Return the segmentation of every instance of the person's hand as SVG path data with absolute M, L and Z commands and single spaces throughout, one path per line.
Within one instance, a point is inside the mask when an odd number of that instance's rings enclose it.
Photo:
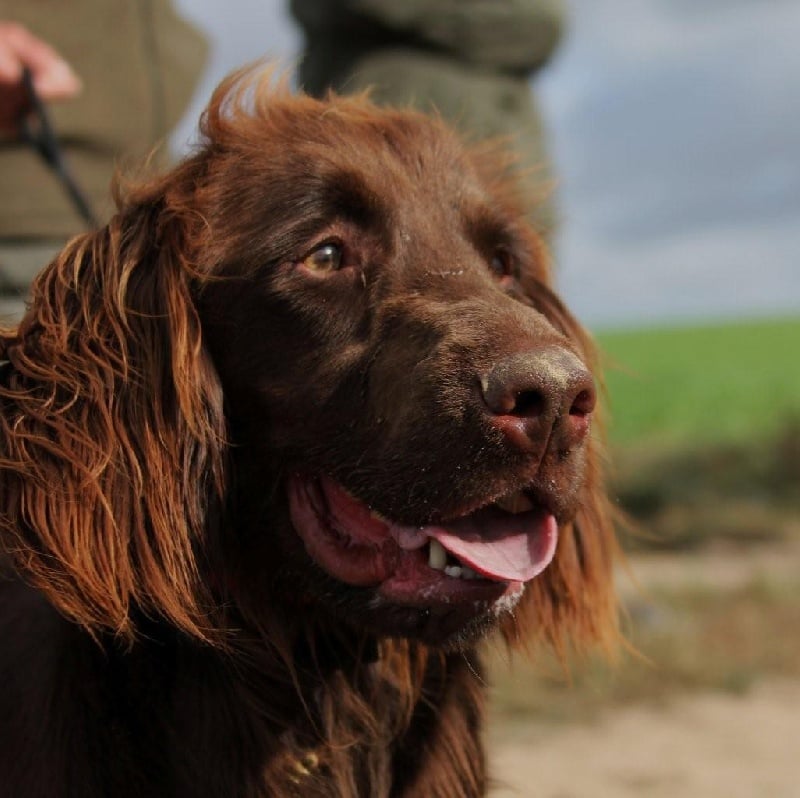
M 81 82 L 67 62 L 49 45 L 35 36 L 23 26 L 14 22 L 0 21 L 0 133 L 12 133 L 18 130 L 20 122 L 28 108 L 28 100 L 22 80 L 23 69 L 27 67 L 31 72 L 34 86 L 44 101 L 68 99 L 76 95 L 81 90 Z

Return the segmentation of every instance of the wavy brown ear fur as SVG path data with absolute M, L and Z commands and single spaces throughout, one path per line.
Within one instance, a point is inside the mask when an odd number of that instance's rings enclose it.
M 222 496 L 224 427 L 221 392 L 214 370 L 202 347 L 200 327 L 190 295 L 193 268 L 182 252 L 188 221 L 164 210 L 163 186 L 142 187 L 106 228 L 74 239 L 34 282 L 30 308 L 17 331 L 0 331 L 0 360 L 8 360 L 0 387 L 0 488 L 6 508 L 0 522 L 0 542 L 26 575 L 60 611 L 93 634 L 109 630 L 130 640 L 135 633 L 133 612 L 160 613 L 192 636 L 210 637 L 205 618 L 211 603 L 198 578 L 199 541 L 210 495 Z

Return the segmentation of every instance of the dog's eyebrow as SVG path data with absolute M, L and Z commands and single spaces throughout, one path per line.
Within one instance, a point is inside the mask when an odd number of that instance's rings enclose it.
M 488 250 L 498 245 L 512 246 L 518 241 L 519 236 L 513 221 L 500 211 L 487 204 L 472 203 L 461 211 L 464 222 L 464 230 L 467 236 L 479 250 Z
M 379 233 L 389 229 L 391 212 L 389 207 L 381 195 L 369 187 L 361 175 L 352 170 L 339 170 L 325 178 L 320 197 L 324 216 L 343 218 L 361 227 L 374 230 Z

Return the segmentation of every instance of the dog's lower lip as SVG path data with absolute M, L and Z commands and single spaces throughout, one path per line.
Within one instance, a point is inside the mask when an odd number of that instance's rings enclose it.
M 329 499 L 320 480 L 294 475 L 289 478 L 287 487 L 290 515 L 294 528 L 302 540 L 310 557 L 324 570 L 341 581 L 356 586 L 373 586 L 383 581 L 392 570 L 392 551 L 386 544 L 385 536 L 381 534 L 382 523 L 373 519 L 370 523 L 369 510 L 364 506 L 353 505 L 353 509 L 360 517 L 345 523 L 332 511 Z M 363 531 L 373 528 L 371 539 L 354 540 L 348 533 L 348 527 L 356 526 Z
M 330 575 L 345 583 L 356 586 L 380 588 L 381 593 L 401 597 L 402 603 L 449 602 L 487 591 L 501 595 L 512 584 L 519 585 L 535 577 L 553 558 L 557 533 L 556 521 L 543 509 L 531 509 L 533 503 L 521 493 L 504 498 L 498 505 L 511 504 L 514 512 L 500 509 L 493 503 L 453 521 L 417 527 L 394 524 L 377 515 L 329 478 L 293 475 L 288 484 L 290 514 L 295 529 L 311 558 Z M 429 564 L 429 540 L 446 549 L 450 565 Z

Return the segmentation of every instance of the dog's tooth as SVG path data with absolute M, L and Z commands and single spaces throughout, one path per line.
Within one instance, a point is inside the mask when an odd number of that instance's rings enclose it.
M 512 514 L 517 514 L 534 509 L 534 504 L 523 492 L 519 491 L 496 499 L 494 504 L 501 509 Z
M 463 570 L 461 566 L 446 566 L 444 569 L 445 574 L 450 577 L 457 578 L 461 578 Z
M 428 565 L 432 568 L 438 570 L 443 570 L 445 567 L 447 559 L 447 555 L 445 550 L 441 544 L 435 539 L 431 539 L 429 546 L 429 560 Z
M 462 566 L 462 575 L 461 573 L 462 578 L 469 580 L 476 579 L 478 578 L 478 574 L 470 568 L 466 566 Z

